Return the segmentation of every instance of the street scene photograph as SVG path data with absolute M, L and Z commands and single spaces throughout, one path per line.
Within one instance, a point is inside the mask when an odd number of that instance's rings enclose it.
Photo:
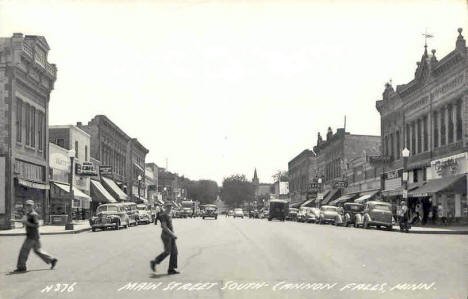
M 79 299 L 124 298 L 266 298 L 404 298 L 467 299 L 468 293 L 468 1 L 464 0 L 355 0 L 0 0 L 0 299 L 74 298 Z

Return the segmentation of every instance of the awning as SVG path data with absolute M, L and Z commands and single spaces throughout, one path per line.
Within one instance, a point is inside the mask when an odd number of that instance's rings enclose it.
M 104 184 L 104 187 L 107 187 L 107 191 L 113 195 L 113 197 L 120 201 L 123 201 L 128 200 L 128 196 L 121 190 L 113 180 L 105 177 L 101 177 Z
M 324 198 L 320 203 L 321 205 L 325 205 L 329 203 L 331 201 L 335 199 L 339 196 L 339 189 L 332 189 L 328 194 L 328 195 L 324 197 Z
M 329 203 L 329 205 L 336 205 L 342 203 L 344 203 L 352 199 L 358 195 L 358 193 L 349 193 L 351 194 L 347 194 L 343 195 L 337 199 L 334 200 Z
M 382 195 L 387 197 L 390 196 L 398 196 L 403 194 L 403 186 L 401 186 L 396 189 L 390 190 L 384 190 L 382 191 Z M 410 191 L 415 189 L 423 185 L 425 183 L 423 182 L 418 182 L 420 183 L 416 183 L 408 184 L 407 190 Z
M 364 192 L 360 194 L 361 196 L 353 201 L 356 203 L 363 203 L 367 201 L 371 198 L 375 196 L 379 191 L 380 190 L 373 190 L 375 191 L 368 192 Z
M 306 202 L 307 200 L 304 201 L 296 202 L 289 205 L 290 208 L 299 208 L 302 204 Z
M 466 183 L 465 174 L 460 174 L 462 175 L 457 175 L 443 178 L 430 180 L 424 185 L 413 191 L 408 194 L 408 196 L 413 197 L 422 197 L 429 196 L 435 193 L 444 191 L 445 192 L 461 193 L 466 193 Z
M 87 201 L 91 201 L 91 197 L 84 193 L 80 190 L 74 186 L 73 187 L 73 194 L 75 199 L 85 200 Z M 59 188 L 67 193 L 69 193 L 70 189 L 70 185 L 61 183 L 55 182 L 52 183 Z
M 330 191 L 331 190 L 327 190 L 323 192 L 322 193 L 323 196 L 322 199 L 319 199 L 318 196 L 320 193 L 321 192 L 317 193 L 317 197 L 314 199 L 312 199 L 312 203 L 315 204 L 319 203 L 322 200 L 327 196 Z
M 21 179 L 18 178 L 18 183 L 26 187 L 38 189 L 45 190 L 49 190 L 50 188 L 48 184 L 33 182 Z
M 315 203 L 315 197 L 314 199 L 310 199 L 304 202 L 299 206 L 301 207 L 308 207 L 315 206 L 314 201 Z
M 91 196 L 93 200 L 94 201 L 104 203 L 113 203 L 117 202 L 112 196 L 104 187 L 100 182 L 93 180 L 91 180 Z

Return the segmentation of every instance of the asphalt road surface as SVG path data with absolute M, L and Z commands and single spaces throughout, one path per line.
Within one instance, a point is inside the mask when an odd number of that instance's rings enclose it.
M 155 275 L 150 269 L 148 262 L 163 250 L 160 238 L 160 225 L 142 225 L 119 231 L 89 232 L 72 235 L 54 235 L 41 237 L 44 249 L 59 259 L 56 269 L 52 270 L 31 252 L 28 262 L 28 272 L 21 274 L 8 274 L 14 269 L 23 237 L 0 237 L 0 298 L 237 298 L 468 298 L 468 235 L 445 235 L 417 234 L 348 228 L 305 223 L 268 221 L 264 219 L 234 219 L 221 216 L 217 220 L 187 219 L 174 219 L 174 226 L 178 239 L 180 275 L 167 276 L 168 258 L 159 266 Z

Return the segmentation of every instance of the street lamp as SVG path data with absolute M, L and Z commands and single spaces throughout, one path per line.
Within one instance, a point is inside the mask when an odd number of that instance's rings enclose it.
M 320 176 L 317 181 L 319 186 L 319 192 L 321 195 L 322 191 L 322 179 Z M 318 209 L 319 206 L 319 201 L 317 199 L 316 205 Z
M 141 185 L 142 176 L 140 175 L 139 174 L 137 178 L 138 180 L 138 200 L 142 199 L 140 197 L 140 187 L 141 189 L 140 185 L 141 187 L 140 183 Z
M 410 156 L 410 152 L 406 147 L 402 150 L 403 164 L 403 172 L 402 176 L 403 184 L 403 199 L 405 200 L 406 204 L 407 208 L 408 206 L 408 195 L 407 191 L 408 187 L 408 176 L 407 167 L 408 157 Z M 410 210 L 407 210 L 407 214 L 409 211 Z
M 69 203 L 69 208 L 68 213 L 67 222 L 65 226 L 65 230 L 73 230 L 74 226 L 72 220 L 72 213 L 74 196 L 73 187 L 73 178 L 74 162 L 75 154 L 76 154 L 74 150 L 69 150 L 68 155 L 70 159 L 70 163 L 69 184 L 69 194 L 70 198 Z

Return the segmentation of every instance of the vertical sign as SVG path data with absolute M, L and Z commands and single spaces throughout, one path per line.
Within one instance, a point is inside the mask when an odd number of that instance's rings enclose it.
M 0 214 L 4 214 L 6 212 L 5 207 L 6 209 L 5 184 L 6 179 L 5 166 L 5 157 L 0 157 Z

